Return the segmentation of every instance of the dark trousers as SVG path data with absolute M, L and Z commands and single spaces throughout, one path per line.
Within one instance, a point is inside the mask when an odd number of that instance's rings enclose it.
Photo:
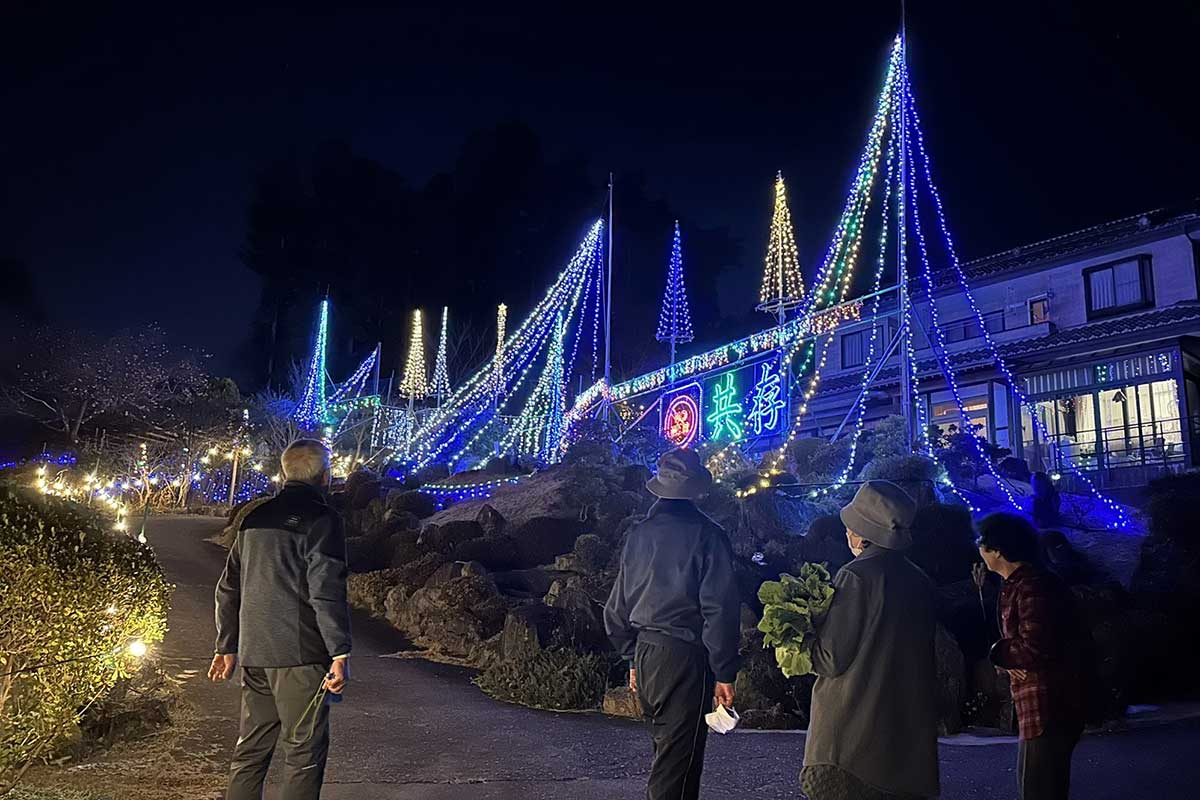
M 320 688 L 327 669 L 320 664 L 283 668 L 242 668 L 242 702 L 239 738 L 236 745 L 230 772 L 227 800 L 260 800 L 264 783 L 281 730 L 284 764 L 280 796 L 286 800 L 316 800 L 320 795 L 329 744 L 328 707 L 323 701 L 315 711 L 301 718 Z
M 708 729 L 703 717 L 713 709 L 714 678 L 708 668 L 706 651 L 702 647 L 664 636 L 653 636 L 642 633 L 639 637 L 634 660 L 638 696 L 643 712 L 649 721 L 654 744 L 654 757 L 648 784 L 647 797 L 651 800 L 694 800 L 699 797 L 701 775 Z
M 1071 762 L 1073 752 L 1080 738 L 1078 733 L 1051 733 L 1019 742 L 1018 757 L 1019 800 L 1067 800 L 1069 793 Z

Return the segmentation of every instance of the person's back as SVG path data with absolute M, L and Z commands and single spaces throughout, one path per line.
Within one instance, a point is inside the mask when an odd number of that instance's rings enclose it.
M 283 732 L 284 762 L 282 795 L 290 800 L 314 799 L 320 795 L 329 742 L 328 707 L 321 701 L 326 691 L 340 694 L 347 679 L 350 635 L 345 541 L 340 516 L 326 504 L 322 489 L 329 486 L 329 451 L 316 440 L 297 440 L 280 457 L 287 482 L 277 496 L 250 511 L 237 533 L 215 593 L 216 617 L 216 651 L 209 673 L 211 680 L 228 680 L 239 661 L 242 668 L 242 706 L 240 734 L 234 750 L 227 799 L 236 800 L 260 798 L 277 740 Z
M 713 479 L 693 450 L 671 450 L 660 459 L 658 474 L 647 483 L 648 490 L 659 498 L 645 519 L 630 530 L 621 557 L 618 575 L 604 613 L 606 629 L 619 655 L 631 662 L 630 684 L 650 725 L 656 748 L 646 791 L 650 800 L 691 800 L 698 798 L 707 730 L 703 717 L 716 702 L 732 709 L 735 679 L 738 671 L 739 603 L 730 545 L 725 533 L 691 502 L 708 491 Z
M 345 581 L 345 574 L 335 574 L 340 565 L 320 557 L 324 554 L 313 551 L 328 543 L 337 548 L 342 541 L 340 518 L 314 486 L 299 482 L 288 482 L 278 495 L 249 512 L 234 543 L 240 559 L 241 598 L 238 629 L 243 632 L 237 648 L 243 667 L 285 667 L 329 662 L 333 654 L 323 632 L 329 633 L 335 651 L 349 650 L 347 611 L 334 584 Z M 344 570 L 344 551 L 339 556 Z
M 871 786 L 886 788 L 895 793 L 922 796 L 931 793 L 929 764 L 936 764 L 937 708 L 931 701 L 936 691 L 934 588 L 929 578 L 900 552 L 872 546 L 838 573 L 836 592 L 857 594 L 861 607 L 870 611 L 863 616 L 856 646 L 842 647 L 813 654 L 818 679 L 812 693 L 812 719 L 837 718 L 835 729 L 822 727 L 809 737 L 804 762 L 849 765 L 854 775 Z M 904 736 L 881 741 L 879 731 L 906 732 Z
M 729 547 L 725 533 L 688 500 L 659 500 L 645 519 L 632 527 L 628 535 L 623 558 L 622 591 L 628 606 L 628 620 L 637 631 L 667 635 L 685 642 L 702 643 L 704 638 L 704 618 L 701 611 L 702 584 L 715 550 Z M 721 636 L 713 636 L 711 647 L 717 648 L 713 661 L 720 663 L 737 659 L 736 646 L 731 652 Z M 736 607 L 733 611 L 733 620 L 737 620 Z
M 902 488 L 882 480 L 865 483 L 841 513 L 850 549 L 857 557 L 837 573 L 830 610 L 819 620 L 811 651 L 816 681 L 813 691 L 801 786 L 811 800 L 835 800 L 842 797 L 887 798 L 929 797 L 939 793 L 935 642 L 936 627 L 934 585 L 902 552 L 911 545 L 910 529 L 916 506 Z

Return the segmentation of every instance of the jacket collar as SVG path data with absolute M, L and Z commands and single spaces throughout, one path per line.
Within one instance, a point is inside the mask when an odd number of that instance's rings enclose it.
M 306 482 L 295 480 L 287 480 L 284 485 L 282 491 L 293 493 L 304 493 L 320 499 L 324 501 L 326 497 L 326 492 L 320 488 Z
M 670 514 L 683 512 L 695 509 L 695 504 L 689 500 L 659 498 L 654 503 L 649 510 L 647 514 L 648 518 L 664 513 Z
M 880 557 L 885 555 L 900 552 L 877 545 L 873 544 L 867 547 L 861 555 L 857 556 L 854 560 L 863 560 Z

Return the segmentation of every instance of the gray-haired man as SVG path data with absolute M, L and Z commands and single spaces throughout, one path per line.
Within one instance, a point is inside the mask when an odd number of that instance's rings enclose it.
M 322 688 L 339 695 L 348 679 L 348 657 L 351 647 L 345 542 L 341 518 L 324 500 L 330 481 L 329 451 L 316 440 L 298 440 L 287 448 L 280 459 L 287 482 L 276 497 L 250 511 L 238 532 L 216 590 L 216 652 L 208 675 L 213 680 L 229 679 L 239 658 L 242 666 L 242 709 L 240 731 L 230 772 L 227 800 L 260 799 L 272 755 L 282 728 L 284 761 L 282 796 L 291 800 L 309 800 L 320 795 L 329 742 L 328 710 L 324 703 L 310 708 Z

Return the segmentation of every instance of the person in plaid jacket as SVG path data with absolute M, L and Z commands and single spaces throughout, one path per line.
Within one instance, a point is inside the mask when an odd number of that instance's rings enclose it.
M 997 512 L 979 522 L 978 548 L 984 563 L 976 567 L 976 580 L 981 585 L 989 570 L 1004 578 L 998 604 L 1001 639 L 993 645 L 990 658 L 995 665 L 1009 674 L 1019 731 L 1018 776 L 1020 800 L 1065 800 L 1069 794 L 1071 758 L 1082 732 L 1084 719 L 1079 658 L 1080 627 L 1075 619 L 1070 591 L 1057 577 L 1035 565 L 1038 548 L 1037 532 L 1023 516 Z

